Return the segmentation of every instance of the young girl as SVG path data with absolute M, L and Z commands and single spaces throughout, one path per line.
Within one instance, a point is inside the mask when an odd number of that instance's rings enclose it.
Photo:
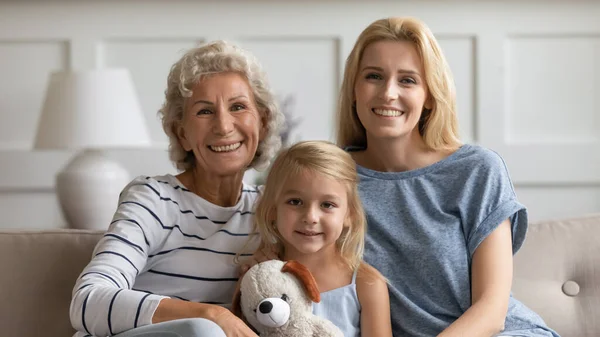
M 265 188 L 256 208 L 255 222 L 265 248 L 278 252 L 282 260 L 295 260 L 306 266 L 314 276 L 321 293 L 321 302 L 313 305 L 313 312 L 317 315 L 330 320 L 344 332 L 344 336 L 383 337 L 392 336 L 387 285 L 385 280 L 375 269 L 362 262 L 366 222 L 357 191 L 357 175 L 354 162 L 349 154 L 331 143 L 320 141 L 298 143 L 281 152 L 275 161 L 268 175 Z
M 340 98 L 338 117 L 338 145 L 349 150 L 358 165 L 359 189 L 369 225 L 364 258 L 389 279 L 391 309 L 394 336 L 490 336 L 498 334 L 510 336 L 557 336 L 540 317 L 510 295 L 512 276 L 512 256 L 523 243 L 527 225 L 526 208 L 518 202 L 505 164 L 498 154 L 478 146 L 461 145 L 458 134 L 453 80 L 441 50 L 432 33 L 422 22 L 411 18 L 391 18 L 375 21 L 361 33 L 347 60 Z

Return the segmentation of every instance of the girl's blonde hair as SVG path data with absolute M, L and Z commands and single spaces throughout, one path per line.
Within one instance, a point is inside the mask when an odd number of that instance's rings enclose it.
M 228 72 L 235 72 L 241 74 L 248 82 L 259 110 L 266 115 L 266 134 L 263 140 L 259 143 L 255 156 L 249 166 L 258 170 L 267 168 L 272 158 L 277 152 L 281 145 L 280 133 L 284 118 L 279 108 L 274 95 L 269 85 L 266 75 L 257 59 L 249 52 L 233 44 L 223 41 L 217 40 L 189 50 L 173 65 L 168 76 L 164 103 L 159 112 L 162 122 L 163 129 L 169 138 L 169 155 L 176 168 L 183 171 L 195 166 L 195 158 L 192 151 L 185 151 L 179 142 L 177 135 L 177 128 L 182 124 L 186 99 L 192 96 L 192 88 L 205 77 L 214 74 Z
M 423 63 L 424 71 L 429 94 L 428 100 L 432 105 L 432 109 L 424 109 L 418 128 L 425 143 L 431 150 L 448 150 L 455 149 L 460 146 L 461 142 L 459 138 L 456 110 L 455 88 L 451 72 L 440 47 L 429 28 L 418 19 L 406 17 L 395 17 L 378 20 L 369 25 L 359 36 L 346 62 L 341 91 L 339 97 L 337 119 L 337 143 L 343 148 L 350 146 L 367 147 L 366 131 L 359 119 L 356 111 L 354 90 L 361 61 L 365 50 L 370 44 L 380 41 L 408 41 L 414 44 Z
M 282 151 L 275 160 L 267 178 L 264 191 L 258 202 L 254 219 L 255 227 L 258 231 L 263 245 L 272 250 L 283 253 L 283 239 L 275 226 L 276 206 L 281 197 L 283 187 L 288 179 L 292 179 L 298 175 L 304 173 L 321 174 L 342 183 L 346 186 L 348 206 L 348 212 L 344 221 L 344 229 L 336 242 L 337 247 L 345 263 L 354 271 L 359 266 L 362 260 L 366 227 L 365 214 L 359 196 L 357 188 L 358 178 L 354 161 L 350 155 L 332 143 L 324 141 L 304 141 L 296 144 Z

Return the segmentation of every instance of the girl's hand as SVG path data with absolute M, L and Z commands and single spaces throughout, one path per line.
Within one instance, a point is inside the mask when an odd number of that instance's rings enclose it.
M 272 249 L 261 244 L 256 252 L 251 257 L 247 259 L 241 264 L 240 269 L 240 278 L 253 266 L 259 263 L 275 259 L 279 259 L 278 253 Z
M 215 316 L 212 320 L 223 329 L 227 337 L 259 337 L 252 330 L 252 329 L 245 324 L 241 319 L 237 317 L 230 311 L 224 308 L 223 307 L 223 311 Z

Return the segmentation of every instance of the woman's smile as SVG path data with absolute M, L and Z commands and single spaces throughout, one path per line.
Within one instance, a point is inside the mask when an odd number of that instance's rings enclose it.
M 377 115 L 385 117 L 399 117 L 405 114 L 404 113 L 404 112 L 399 110 L 391 109 L 384 109 L 374 108 L 370 110 Z
M 242 142 L 236 142 L 232 143 L 223 145 L 209 145 L 208 148 L 214 152 L 222 153 L 225 152 L 232 152 L 240 148 Z

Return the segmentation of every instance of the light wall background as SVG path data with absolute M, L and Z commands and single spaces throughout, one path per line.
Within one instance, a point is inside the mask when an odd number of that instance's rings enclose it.
M 52 228 L 65 226 L 54 191 L 54 176 L 74 153 L 67 151 L 32 151 L 33 140 L 49 73 L 54 70 L 105 67 L 127 67 L 132 73 L 153 142 L 152 149 L 111 151 L 110 155 L 120 161 L 134 176 L 176 173 L 166 154 L 167 142 L 156 114 L 162 102 L 168 70 L 185 49 L 204 41 L 223 39 L 234 41 L 254 52 L 263 63 L 279 97 L 294 97 L 290 109 L 302 121 L 292 139 L 333 139 L 333 114 L 344 61 L 360 31 L 370 22 L 381 17 L 409 15 L 423 19 L 435 33 L 451 65 L 457 86 L 460 123 L 463 141 L 483 145 L 498 152 L 505 158 L 520 200 L 529 207 L 531 221 L 600 212 L 600 3 L 592 1 L 357 1 L 310 1 L 294 0 L 272 1 L 94 1 L 0 1 L 0 228 Z

